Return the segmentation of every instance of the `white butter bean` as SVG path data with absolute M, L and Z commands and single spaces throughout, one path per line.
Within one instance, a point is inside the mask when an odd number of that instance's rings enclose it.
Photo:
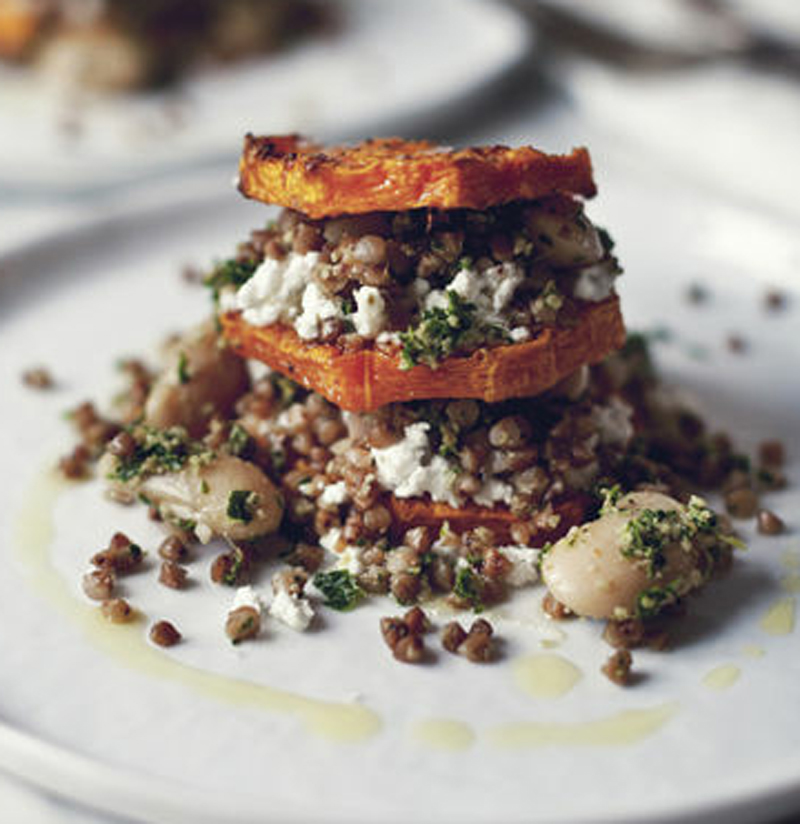
M 577 527 L 555 544 L 545 557 L 542 566 L 542 577 L 554 597 L 576 614 L 593 618 L 609 619 L 634 614 L 639 594 L 650 586 L 664 586 L 679 580 L 691 580 L 697 561 L 696 555 L 675 542 L 664 547 L 666 563 L 656 578 L 650 575 L 646 564 L 640 559 L 626 557 L 621 550 L 625 545 L 625 528 L 628 523 L 644 510 L 679 511 L 684 507 L 674 499 L 658 492 L 644 491 L 629 494 L 618 503 L 617 509 L 602 515 L 596 520 Z

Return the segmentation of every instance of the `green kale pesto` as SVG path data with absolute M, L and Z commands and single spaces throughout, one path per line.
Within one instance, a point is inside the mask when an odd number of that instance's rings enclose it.
M 483 612 L 484 607 L 482 596 L 482 589 L 478 575 L 470 566 L 462 566 L 457 569 L 453 589 L 453 593 L 458 597 L 469 603 L 473 610 L 477 613 Z
M 257 494 L 250 490 L 234 490 L 229 493 L 226 513 L 229 519 L 246 523 L 250 523 L 253 519 L 259 502 Z
M 352 574 L 346 569 L 317 573 L 313 579 L 313 585 L 324 595 L 324 604 L 339 611 L 349 611 L 365 596 L 364 590 L 360 587 Z
M 190 375 L 188 365 L 188 358 L 185 352 L 181 351 L 179 354 L 177 369 L 177 375 L 179 383 L 183 385 L 187 384 L 190 379 Z
M 229 286 L 238 289 L 252 277 L 259 264 L 254 261 L 238 261 L 233 258 L 216 264 L 210 273 L 203 281 L 204 285 L 211 288 L 214 302 L 218 302 L 221 291 Z
M 447 308 L 435 307 L 424 311 L 419 322 L 400 334 L 401 347 L 401 365 L 403 369 L 410 369 L 420 364 L 435 368 L 440 362 L 459 350 L 472 348 L 481 344 L 508 340 L 507 333 L 499 326 L 479 322 L 476 317 L 477 307 L 452 290 L 447 290 Z
M 136 480 L 140 481 L 154 475 L 166 474 L 179 471 L 185 467 L 190 460 L 205 462 L 214 456 L 203 444 L 191 440 L 183 427 L 172 427 L 165 429 L 158 429 L 141 424 L 127 429 L 137 443 L 131 454 L 117 459 L 116 464 L 109 476 L 110 480 L 126 483 Z

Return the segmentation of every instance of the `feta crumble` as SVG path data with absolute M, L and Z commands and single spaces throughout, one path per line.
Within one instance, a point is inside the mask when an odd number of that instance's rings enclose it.
M 349 500 L 349 495 L 345 481 L 339 481 L 326 486 L 317 500 L 318 505 L 325 509 L 333 509 L 345 503 Z
M 367 338 L 376 338 L 384 329 L 387 324 L 386 301 L 378 288 L 371 286 L 362 286 L 354 294 L 357 309 L 350 318 L 358 335 Z
M 525 546 L 512 545 L 497 548 L 498 550 L 511 564 L 510 570 L 505 579 L 508 584 L 513 587 L 522 587 L 536 582 L 539 578 L 539 564 L 540 550 Z
M 307 598 L 303 595 L 290 592 L 286 585 L 285 578 L 278 573 L 272 579 L 274 597 L 269 607 L 269 613 L 272 617 L 299 632 L 305 631 L 310 625 L 315 615 L 313 607 Z
M 432 454 L 429 436 L 430 424 L 426 422 L 419 422 L 406 426 L 403 439 L 392 445 L 382 448 L 370 448 L 377 470 L 377 478 L 381 486 L 400 498 L 418 497 L 428 493 L 434 502 L 444 502 L 455 507 L 461 505 L 454 488 L 457 474 L 449 461 L 441 456 Z M 511 485 L 496 479 L 488 479 L 473 498 L 479 505 L 490 507 L 497 502 L 509 503 L 513 492 Z

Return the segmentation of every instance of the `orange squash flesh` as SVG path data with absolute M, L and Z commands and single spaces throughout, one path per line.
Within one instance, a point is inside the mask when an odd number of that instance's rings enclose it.
M 43 10 L 26 3 L 21 3 L 17 0 L 0 0 L 0 58 L 13 60 L 21 58 L 30 47 L 38 34 L 45 15 Z
M 345 214 L 359 214 L 376 211 L 403 211 L 420 208 L 437 209 L 483 209 L 514 201 L 540 198 L 557 192 L 590 197 L 596 193 L 590 158 L 586 148 L 574 149 L 570 155 L 550 155 L 529 147 L 510 148 L 502 146 L 479 147 L 455 150 L 439 147 L 426 141 L 407 142 L 397 138 L 373 139 L 351 147 L 321 147 L 295 135 L 257 137 L 246 135 L 239 171 L 239 189 L 246 197 L 299 211 L 313 219 Z
M 505 507 L 485 508 L 473 504 L 458 508 L 420 498 L 401 499 L 390 495 L 386 503 L 393 517 L 392 529 L 395 534 L 401 535 L 408 529 L 418 526 L 426 526 L 438 531 L 446 522 L 453 531 L 459 534 L 480 527 L 488 527 L 493 531 L 498 541 L 511 544 L 515 543 L 511 535 L 511 528 L 521 520 Z M 543 546 L 546 542 L 558 540 L 573 526 L 582 523 L 586 518 L 590 502 L 589 497 L 582 493 L 571 493 L 553 504 L 553 512 L 560 517 L 557 525 L 549 530 L 543 530 L 535 535 L 536 546 Z
M 475 398 L 491 403 L 511 398 L 535 396 L 547 390 L 583 365 L 597 362 L 623 345 L 626 335 L 617 297 L 598 303 L 584 304 L 575 327 L 548 329 L 531 341 L 477 350 L 469 355 L 449 357 L 434 370 L 423 364 L 407 370 L 402 369 L 399 353 L 391 355 L 373 348 L 346 353 L 334 345 L 303 342 L 292 327 L 279 324 L 262 327 L 251 326 L 237 313 L 227 313 L 220 317 L 225 337 L 239 355 L 261 361 L 307 388 L 317 392 L 339 407 L 352 412 L 371 412 L 388 403 L 437 398 Z

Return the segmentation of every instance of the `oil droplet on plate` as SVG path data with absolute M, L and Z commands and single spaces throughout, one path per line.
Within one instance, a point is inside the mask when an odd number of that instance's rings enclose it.
M 463 751 L 469 749 L 474 743 L 475 735 L 471 727 L 467 723 L 449 719 L 429 719 L 417 723 L 413 729 L 412 734 L 415 741 L 427 748 L 443 751 Z
M 765 651 L 763 647 L 753 644 L 747 644 L 742 649 L 742 654 L 750 658 L 757 659 L 763 658 L 765 655 Z
M 730 664 L 718 666 L 707 673 L 702 680 L 702 683 L 711 690 L 720 691 L 727 689 L 734 685 L 738 680 L 741 674 L 741 670 L 738 666 Z
M 489 731 L 488 740 L 497 748 L 518 750 L 552 746 L 601 747 L 613 747 L 633 745 L 655 734 L 674 716 L 678 708 L 677 702 L 646 709 L 626 710 L 604 718 L 580 723 L 528 722 L 504 725 Z
M 230 704 L 293 715 L 303 723 L 306 729 L 322 737 L 341 742 L 357 742 L 375 735 L 382 727 L 381 719 L 376 713 L 360 705 L 311 699 L 291 692 L 256 683 L 228 677 L 182 663 L 150 645 L 146 639 L 146 631 L 139 620 L 125 625 L 110 625 L 101 615 L 98 609 L 78 600 L 65 580 L 53 566 L 49 551 L 55 535 L 54 511 L 57 499 L 70 486 L 53 472 L 47 472 L 37 479 L 27 497 L 17 525 L 15 547 L 19 560 L 26 570 L 34 587 L 52 604 L 76 623 L 93 645 L 130 668 L 153 676 L 181 683 L 196 693 Z
M 780 579 L 780 583 L 783 590 L 794 595 L 800 593 L 800 573 L 796 572 L 789 572 Z
M 762 617 L 759 623 L 760 628 L 768 634 L 775 636 L 787 635 L 793 632 L 795 617 L 795 597 L 784 597 L 774 602 L 765 613 Z
M 512 663 L 512 674 L 515 684 L 523 691 L 535 698 L 551 699 L 560 697 L 569 692 L 582 677 L 581 671 L 571 662 L 559 655 L 545 653 L 519 658 Z

